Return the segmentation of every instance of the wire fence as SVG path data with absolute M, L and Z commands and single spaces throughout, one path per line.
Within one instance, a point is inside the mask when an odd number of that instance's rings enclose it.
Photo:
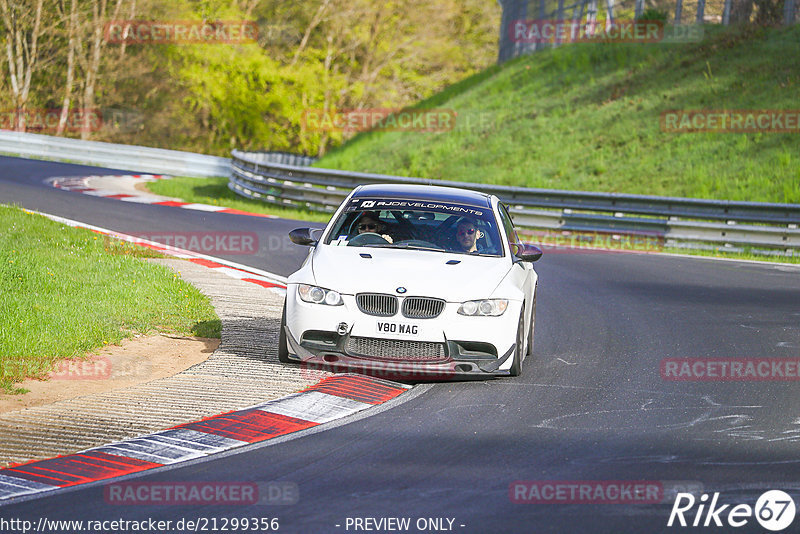
M 799 23 L 800 17 L 796 4 L 799 0 L 764 0 L 756 4 L 751 0 L 576 0 L 500 0 L 503 9 L 500 28 L 498 64 L 520 55 L 578 40 L 603 36 L 613 41 L 630 42 L 686 42 L 702 38 L 702 24 L 717 24 L 728 25 L 734 22 L 761 20 L 781 22 L 785 25 Z M 641 36 L 634 35 L 635 21 L 653 20 L 654 14 L 662 20 L 663 24 L 658 31 L 651 34 L 644 30 Z M 686 26 L 695 26 L 700 31 L 690 31 Z

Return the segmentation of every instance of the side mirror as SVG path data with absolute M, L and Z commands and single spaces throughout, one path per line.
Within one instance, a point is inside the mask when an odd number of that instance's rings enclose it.
M 522 243 L 511 244 L 515 257 L 523 261 L 534 262 L 540 259 L 544 252 L 538 247 L 533 245 Z
M 289 237 L 292 242 L 299 245 L 306 246 L 315 246 L 318 241 L 313 237 L 312 232 L 319 231 L 319 229 L 307 228 L 299 228 L 293 230 L 289 232 Z

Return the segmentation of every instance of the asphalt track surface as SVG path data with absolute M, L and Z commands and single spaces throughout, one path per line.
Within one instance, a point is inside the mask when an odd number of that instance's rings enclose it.
M 0 507 L 0 519 L 169 520 L 208 518 L 278 517 L 281 532 L 357 532 L 346 518 L 411 518 L 411 533 L 418 518 L 451 518 L 454 532 L 663 532 L 691 530 L 667 525 L 673 500 L 660 504 L 513 503 L 508 492 L 513 481 L 664 481 L 688 481 L 701 484 L 707 494 L 720 491 L 719 504 L 755 504 L 757 497 L 770 488 L 786 491 L 800 504 L 800 381 L 666 381 L 659 372 L 664 358 L 800 358 L 800 272 L 796 268 L 642 254 L 584 253 L 549 253 L 535 266 L 540 276 L 534 358 L 527 360 L 521 378 L 424 385 L 406 401 L 365 417 L 285 441 L 249 447 L 240 452 L 137 476 L 136 482 L 282 481 L 296 483 L 300 492 L 298 504 L 278 506 L 120 506 L 105 503 L 102 484 L 77 488 Z M 256 231 L 262 246 L 258 254 L 226 258 L 286 276 L 300 264 L 307 250 L 289 245 L 268 246 L 302 223 L 126 203 L 57 190 L 41 183 L 46 177 L 136 172 L 0 157 L 0 200 L 120 231 Z M 744 527 L 707 527 L 700 531 L 765 532 L 752 516 Z M 785 532 L 800 530 L 800 516 Z M 691 523 L 697 511 L 697 504 L 685 516 Z

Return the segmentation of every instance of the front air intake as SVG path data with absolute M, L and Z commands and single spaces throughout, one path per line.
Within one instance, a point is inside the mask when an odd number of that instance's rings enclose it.
M 445 344 L 438 342 L 430 342 L 384 339 L 361 337 L 349 337 L 346 346 L 346 352 L 351 355 L 356 356 L 376 358 L 391 360 L 422 361 L 438 361 L 447 359 Z

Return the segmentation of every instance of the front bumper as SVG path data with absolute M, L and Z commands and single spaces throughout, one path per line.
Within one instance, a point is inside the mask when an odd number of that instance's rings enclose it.
M 344 305 L 330 306 L 306 303 L 299 299 L 295 285 L 290 285 L 287 295 L 287 316 L 285 332 L 290 358 L 295 359 L 308 367 L 347 372 L 353 371 L 394 380 L 447 380 L 457 378 L 485 378 L 493 376 L 508 376 L 515 348 L 517 322 L 522 302 L 511 302 L 505 314 L 499 317 L 467 317 L 456 314 L 459 304 L 448 303 L 439 318 L 416 321 L 419 331 L 417 336 L 410 337 L 381 335 L 375 331 L 376 322 L 385 320 L 407 322 L 403 317 L 383 318 L 365 314 L 357 308 L 354 296 L 343 295 Z M 379 343 L 382 350 L 374 352 L 368 348 Z M 426 347 L 417 354 L 413 344 Z M 432 346 L 438 346 L 438 353 L 430 353 Z
M 342 335 L 336 334 L 331 343 L 321 347 L 319 343 L 301 342 L 295 339 L 287 326 L 285 331 L 290 357 L 300 362 L 310 369 L 331 370 L 337 372 L 359 372 L 380 378 L 396 380 L 420 380 L 427 381 L 450 380 L 456 378 L 485 378 L 491 376 L 509 376 L 509 371 L 498 368 L 514 355 L 515 345 L 499 358 L 471 357 L 456 353 L 460 344 L 448 341 L 448 353 L 446 357 L 436 361 L 424 360 L 413 361 L 405 359 L 379 358 L 349 354 L 346 349 L 350 335 L 346 334 Z

